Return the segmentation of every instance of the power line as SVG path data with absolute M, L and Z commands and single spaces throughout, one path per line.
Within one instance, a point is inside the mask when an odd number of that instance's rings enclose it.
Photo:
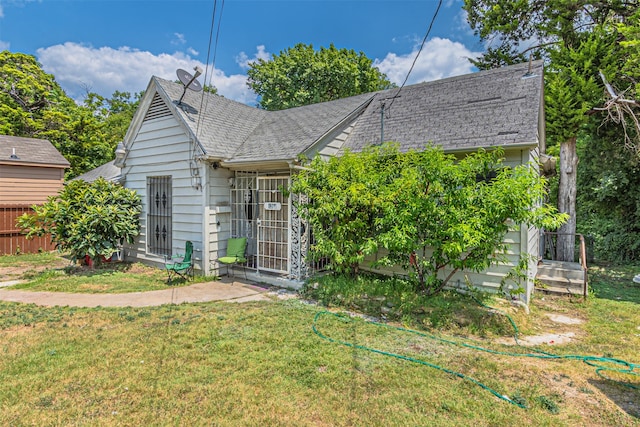
M 202 119 L 208 103 L 208 97 L 206 105 L 204 101 L 207 83 L 208 80 L 210 87 L 213 77 L 213 71 L 215 68 L 215 64 L 217 52 L 217 48 L 219 37 L 221 20 L 224 7 L 224 0 L 221 1 L 220 13 L 218 14 L 217 27 L 213 52 L 213 60 L 211 66 L 211 75 L 208 79 L 209 73 L 209 60 L 211 56 L 211 46 L 213 42 L 213 35 L 216 22 L 216 14 L 218 1 L 215 0 L 211 18 L 210 32 L 209 37 L 206 63 L 204 80 L 205 84 L 202 93 L 200 107 L 200 112 L 196 129 L 196 137 L 199 137 L 199 130 Z M 203 110 L 203 104 L 205 108 Z
M 390 110 L 395 100 L 399 95 L 401 91 L 406 84 L 411 73 L 424 47 L 432 28 L 440 9 L 442 5 L 442 0 L 439 0 L 438 4 L 430 23 L 426 33 L 422 41 L 421 45 L 405 78 L 401 86 L 398 90 L 396 94 L 393 98 L 388 108 Z

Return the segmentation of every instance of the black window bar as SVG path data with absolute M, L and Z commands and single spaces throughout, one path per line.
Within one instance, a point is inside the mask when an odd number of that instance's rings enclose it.
M 148 251 L 153 254 L 170 256 L 172 251 L 172 212 L 171 189 L 171 176 L 162 176 L 160 177 L 147 177 L 147 184 L 148 204 L 147 227 L 147 239 Z

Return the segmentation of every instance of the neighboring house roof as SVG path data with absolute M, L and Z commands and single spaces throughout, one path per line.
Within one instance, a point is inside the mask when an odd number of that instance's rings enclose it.
M 47 167 L 68 168 L 70 164 L 57 150 L 48 140 L 2 135 L 0 135 L 0 163 L 5 164 L 34 165 L 39 165 Z
M 114 160 L 102 165 L 79 176 L 72 180 L 83 180 L 90 183 L 96 180 L 101 177 L 108 181 L 115 182 L 120 180 L 121 176 L 121 169 L 114 165 Z
M 385 141 L 399 142 L 401 150 L 422 149 L 429 143 L 442 146 L 447 151 L 478 149 L 479 147 L 537 145 L 543 119 L 543 61 L 537 61 L 476 73 L 361 95 L 279 111 L 267 111 L 248 106 L 210 93 L 198 93 L 188 90 L 184 94 L 182 105 L 178 106 L 178 101 L 183 95 L 184 87 L 180 84 L 153 76 L 146 96 L 160 96 L 191 134 L 208 158 L 223 160 L 227 163 L 242 162 L 262 162 L 272 160 L 294 160 L 299 154 L 336 135 L 336 131 L 352 126 L 344 140 L 343 148 L 358 152 L 368 145 L 379 143 L 383 132 Z M 150 98 L 145 111 L 137 111 L 139 124 L 154 103 Z

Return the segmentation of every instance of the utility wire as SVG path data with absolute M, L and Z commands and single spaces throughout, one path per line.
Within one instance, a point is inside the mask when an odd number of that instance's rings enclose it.
M 390 104 L 387 109 L 390 110 L 395 100 L 399 95 L 401 91 L 406 84 L 411 73 L 424 47 L 440 9 L 442 5 L 442 0 L 439 0 L 438 4 L 430 23 L 426 33 L 422 41 L 421 45 L 405 78 L 401 86 L 398 90 L 396 94 L 392 99 Z
M 206 104 L 204 101 L 205 95 L 205 90 L 208 80 L 210 85 L 213 78 L 213 70 L 215 69 L 215 65 L 220 29 L 221 20 L 224 7 L 224 0 L 221 1 L 220 12 L 218 16 L 216 34 L 213 52 L 213 60 L 211 66 L 211 75 L 209 78 L 209 62 L 211 55 L 211 48 L 213 41 L 213 35 L 216 24 L 216 14 L 218 1 L 215 0 L 211 18 L 210 32 L 209 37 L 206 63 L 204 81 L 205 82 L 201 97 L 200 108 L 200 112 L 196 129 L 196 137 L 199 137 L 199 130 L 206 108 L 208 105 L 208 96 Z

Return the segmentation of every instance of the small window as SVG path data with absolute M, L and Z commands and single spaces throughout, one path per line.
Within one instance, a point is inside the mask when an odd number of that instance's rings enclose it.
M 147 177 L 147 199 L 148 203 L 147 226 L 147 240 L 148 252 L 152 254 L 170 256 L 172 249 L 172 199 L 171 195 L 172 185 L 170 176 L 163 176 L 159 177 Z

